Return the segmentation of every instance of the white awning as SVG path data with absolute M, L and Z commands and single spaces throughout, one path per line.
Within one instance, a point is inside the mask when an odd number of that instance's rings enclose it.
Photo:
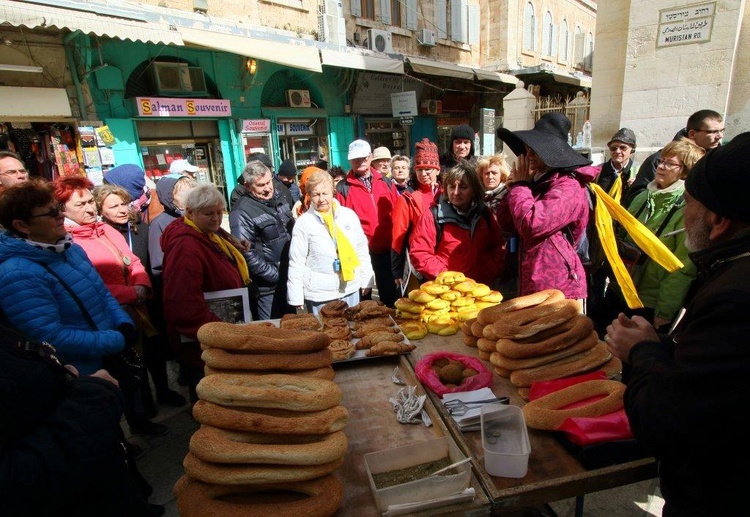
M 0 120 L 11 121 L 22 121 L 68 119 L 72 117 L 71 110 L 66 90 L 62 88 L 16 87 L 0 86 Z
M 223 51 L 243 56 L 250 57 L 291 67 L 318 72 L 323 72 L 317 48 L 303 44 L 297 45 L 230 34 L 191 28 L 180 27 L 179 30 L 185 43 L 206 48 Z
M 323 65 L 362 70 L 398 74 L 404 74 L 404 69 L 403 61 L 388 57 L 374 56 L 366 55 L 362 53 L 328 50 L 321 50 L 320 52 Z
M 22 26 L 28 28 L 51 28 L 64 29 L 124 40 L 177 45 L 182 46 L 183 42 L 179 32 L 165 24 L 134 19 L 129 19 L 100 14 L 86 10 L 79 10 L 40 5 L 8 0 L 0 0 L 0 27 L 4 22 L 16 27 Z
M 475 74 L 473 69 L 465 66 L 446 63 L 409 56 L 406 58 L 414 72 L 428 75 L 452 77 L 461 79 L 474 80 Z
M 492 81 L 499 82 L 515 86 L 519 80 L 515 76 L 492 71 L 488 71 L 476 68 L 474 70 L 477 80 L 482 81 Z

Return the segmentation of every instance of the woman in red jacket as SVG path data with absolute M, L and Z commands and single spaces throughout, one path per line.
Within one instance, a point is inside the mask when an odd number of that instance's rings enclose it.
M 142 328 L 142 314 L 147 314 L 144 303 L 151 295 L 151 285 L 149 277 L 141 261 L 132 251 L 121 233 L 109 225 L 98 220 L 96 204 L 92 193 L 93 183 L 84 176 L 60 177 L 53 182 L 56 201 L 64 207 L 65 227 L 75 243 L 81 246 L 114 297 L 136 322 L 137 327 Z M 132 433 L 159 436 L 168 433 L 168 427 L 149 421 L 155 412 L 148 375 L 143 367 L 140 385 L 128 379 L 117 379 L 126 401 L 125 415 Z
M 425 210 L 429 208 L 435 202 L 440 190 L 436 175 L 440 172 L 439 155 L 437 145 L 425 138 L 415 146 L 414 164 L 411 171 L 409 183 L 410 189 L 397 198 L 394 208 L 393 217 L 391 260 L 393 276 L 397 285 L 402 285 L 406 263 L 408 239 L 411 233 Z M 417 285 L 412 285 L 408 287 L 416 289 Z M 412 274 L 416 272 L 410 267 Z
M 490 286 L 504 268 L 505 254 L 499 226 L 483 202 L 484 190 L 473 166 L 464 160 L 446 172 L 442 181 L 443 191 L 436 204 L 422 214 L 409 241 L 409 255 L 415 270 L 428 279 L 433 279 L 441 272 L 446 270 L 463 272 L 467 277 Z

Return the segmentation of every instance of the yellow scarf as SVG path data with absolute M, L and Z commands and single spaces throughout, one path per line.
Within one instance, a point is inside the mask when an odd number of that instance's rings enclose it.
M 232 261 L 234 262 L 241 276 L 241 277 L 244 286 L 249 284 L 249 270 L 246 261 L 241 253 L 232 244 L 215 233 L 206 234 L 200 230 L 194 222 L 190 220 L 187 216 L 184 216 L 184 221 L 188 226 L 205 235 Z
M 612 219 L 618 221 L 628 233 L 636 245 L 653 260 L 671 273 L 683 267 L 683 263 L 662 243 L 656 235 L 620 205 L 619 200 L 621 193 L 621 183 L 619 176 L 611 190 L 613 197 L 603 191 L 599 185 L 593 183 L 590 185 L 597 198 L 595 210 L 595 224 L 606 257 L 612 268 L 616 280 L 620 287 L 626 302 L 630 308 L 642 308 L 643 304 L 638 296 L 632 280 L 618 253 Z
M 355 277 L 355 268 L 359 266 L 360 262 L 355 250 L 341 229 L 335 225 L 333 212 L 337 205 L 334 203 L 330 210 L 324 213 L 320 213 L 328 231 L 334 240 L 337 248 L 337 252 L 341 265 L 341 274 L 344 281 L 352 281 Z

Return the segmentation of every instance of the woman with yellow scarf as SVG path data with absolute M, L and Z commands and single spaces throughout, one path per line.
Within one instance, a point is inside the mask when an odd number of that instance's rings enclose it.
M 306 179 L 305 190 L 310 200 L 310 208 L 299 217 L 294 227 L 290 246 L 287 297 L 289 305 L 307 309 L 310 313 L 317 314 L 321 306 L 333 300 L 343 300 L 351 306 L 359 304 L 360 295 L 368 293 L 374 284 L 374 277 L 366 237 L 356 214 L 351 209 L 341 206 L 334 198 L 334 187 L 332 177 L 326 171 L 315 171 Z
M 175 341 L 175 352 L 182 365 L 182 372 L 187 378 L 192 402 L 196 400 L 195 386 L 203 375 L 203 365 L 200 346 L 197 341 L 196 333 L 203 324 L 222 320 L 207 304 L 204 297 L 205 292 L 243 288 L 249 284 L 249 271 L 245 260 L 237 246 L 246 247 L 248 242 L 238 242 L 220 227 L 226 207 L 226 202 L 221 192 L 213 185 L 201 184 L 189 192 L 185 202 L 184 215 L 166 226 L 161 238 L 161 246 L 164 252 L 163 271 L 163 292 L 164 314 L 170 333 L 185 336 Z

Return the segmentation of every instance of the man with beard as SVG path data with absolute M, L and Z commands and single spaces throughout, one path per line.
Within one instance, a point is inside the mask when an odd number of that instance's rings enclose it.
M 746 439 L 750 424 L 750 349 L 747 345 L 750 331 L 750 205 L 747 201 L 747 191 L 750 186 L 750 133 L 742 133 L 726 145 L 713 149 L 697 162 L 686 180 L 685 228 L 692 261 L 698 266 L 699 272 L 682 319 L 671 335 L 659 335 L 646 319 L 636 316 L 630 319 L 621 314 L 607 329 L 606 341 L 612 353 L 631 365 L 631 375 L 625 395 L 625 408 L 634 435 L 659 461 L 661 491 L 665 499 L 663 516 L 737 516 L 747 514 L 745 488 L 750 485 L 750 472 L 742 467 L 750 457 L 750 442 Z
M 248 162 L 243 171 L 244 191 L 233 204 L 229 216 L 231 234 L 240 240 L 247 240 L 250 244 L 250 248 L 242 252 L 248 264 L 251 281 L 249 288 L 251 309 L 254 321 L 279 318 L 285 314 L 296 311 L 286 303 L 286 293 L 288 262 L 288 255 L 292 226 L 294 222 L 290 206 L 280 191 L 274 187 L 272 171 L 258 160 Z

